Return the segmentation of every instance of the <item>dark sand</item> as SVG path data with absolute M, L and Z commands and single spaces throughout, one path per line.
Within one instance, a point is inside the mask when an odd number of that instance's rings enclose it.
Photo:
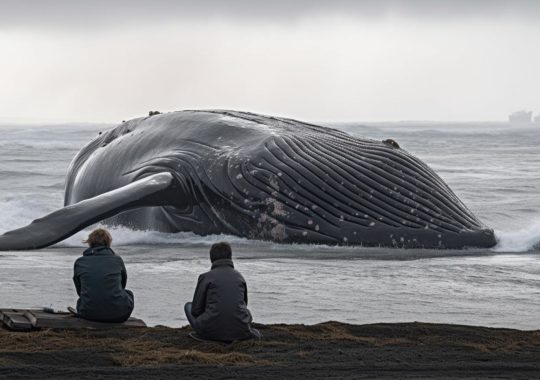
M 86 378 L 90 379 L 111 378 L 121 379 L 176 378 L 231 378 L 269 379 L 301 377 L 306 379 L 325 378 L 540 378 L 540 331 L 525 331 L 453 325 L 414 323 L 391 324 L 351 325 L 334 322 L 328 322 L 312 326 L 294 325 L 257 325 L 264 335 L 263 341 L 250 341 L 234 343 L 229 345 L 197 342 L 188 337 L 189 327 L 177 329 L 163 327 L 118 329 L 105 331 L 75 330 L 52 330 L 23 333 L 10 332 L 0 328 L 0 378 Z

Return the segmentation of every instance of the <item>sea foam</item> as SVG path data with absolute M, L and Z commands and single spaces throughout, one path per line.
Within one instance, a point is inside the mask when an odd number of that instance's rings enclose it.
M 498 242 L 497 246 L 492 250 L 496 252 L 523 252 L 535 250 L 540 248 L 540 218 L 536 218 L 530 223 L 528 223 L 526 227 L 513 231 L 495 231 Z

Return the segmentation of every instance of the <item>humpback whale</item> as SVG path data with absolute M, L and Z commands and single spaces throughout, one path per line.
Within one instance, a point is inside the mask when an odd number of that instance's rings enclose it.
M 439 176 L 424 163 L 391 139 L 380 141 L 355 137 L 338 130 L 289 119 L 235 111 L 212 110 L 171 112 L 130 120 L 100 134 L 80 150 L 70 165 L 66 179 L 64 207 L 29 224 L 0 236 L 0 250 L 38 249 L 56 243 L 92 224 L 102 221 L 109 225 L 121 225 L 136 229 L 170 232 L 191 231 L 198 235 L 229 234 L 248 238 L 287 243 L 377 246 L 409 248 L 441 248 L 490 247 L 496 244 L 493 231 L 485 226 L 460 200 Z

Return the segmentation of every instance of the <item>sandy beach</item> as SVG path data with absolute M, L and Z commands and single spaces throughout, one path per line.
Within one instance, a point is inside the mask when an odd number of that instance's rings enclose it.
M 197 342 L 189 337 L 190 327 L 174 328 L 162 327 L 107 330 L 47 330 L 25 333 L 0 330 L 0 378 L 60 378 L 108 378 L 113 376 L 118 379 L 179 378 L 240 378 L 261 379 L 294 378 L 532 378 L 540 376 L 540 332 L 440 324 L 412 323 L 353 325 L 334 322 L 328 322 L 311 326 L 278 324 L 257 326 L 265 336 L 262 341 L 249 341 L 226 344 Z

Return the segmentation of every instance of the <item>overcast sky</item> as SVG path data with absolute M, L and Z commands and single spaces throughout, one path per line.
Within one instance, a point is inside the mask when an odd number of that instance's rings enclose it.
M 243 0 L 212 1 L 134 0 L 85 1 L 69 0 L 0 0 L 0 120 L 51 120 L 116 122 L 145 114 L 150 110 L 170 111 L 184 109 L 228 108 L 286 116 L 312 121 L 467 120 L 504 120 L 510 112 L 524 108 L 540 113 L 540 0 L 403 1 Z

